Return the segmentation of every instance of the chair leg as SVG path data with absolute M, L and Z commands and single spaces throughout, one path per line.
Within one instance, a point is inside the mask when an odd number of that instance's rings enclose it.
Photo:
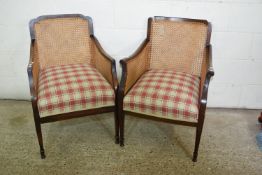
M 119 121 L 118 112 L 116 108 L 116 111 L 114 113 L 115 127 L 115 143 L 118 144 L 119 144 Z
M 40 154 L 42 159 L 44 159 L 46 157 L 45 154 L 45 153 L 43 145 L 43 140 L 42 136 L 41 125 L 39 120 L 35 118 L 35 126 L 37 135 L 40 148 Z
M 198 125 L 200 126 L 197 126 L 196 131 L 196 133 L 195 146 L 194 150 L 193 157 L 192 161 L 195 162 L 197 162 L 198 152 L 200 141 L 202 132 L 203 124 L 204 123 Z
M 119 124 L 120 128 L 120 146 L 123 147 L 124 145 L 124 125 L 125 115 L 123 110 L 120 110 L 119 113 L 119 118 L 120 126 Z
M 39 112 L 35 101 L 33 101 L 32 104 L 34 119 L 36 131 L 39 144 L 40 150 L 40 154 L 42 159 L 45 159 L 46 155 L 45 157 L 45 151 L 43 145 L 43 141 L 41 127 Z

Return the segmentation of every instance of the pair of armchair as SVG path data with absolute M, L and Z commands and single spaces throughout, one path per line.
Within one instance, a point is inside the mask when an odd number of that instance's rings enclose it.
M 197 161 L 197 154 L 204 121 L 206 107 L 208 86 L 210 79 L 214 74 L 211 63 L 211 47 L 210 43 L 211 27 L 208 21 L 178 18 L 160 17 L 149 18 L 147 38 L 131 57 L 121 60 L 122 70 L 122 78 L 119 86 L 116 74 L 115 61 L 104 51 L 93 33 L 92 18 L 77 14 L 70 14 L 66 15 L 51 15 L 39 17 L 30 21 L 31 47 L 29 64 L 27 69 L 29 78 L 32 105 L 36 131 L 40 148 L 41 158 L 45 158 L 41 128 L 41 124 L 101 113 L 114 112 L 115 134 L 115 142 L 124 147 L 124 114 L 130 114 L 171 123 L 179 124 L 196 127 L 196 138 L 193 161 Z

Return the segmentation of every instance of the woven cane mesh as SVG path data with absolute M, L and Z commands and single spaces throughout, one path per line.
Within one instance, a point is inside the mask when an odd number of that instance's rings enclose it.
M 141 52 L 135 58 L 128 61 L 127 72 L 127 76 L 125 88 L 125 93 L 130 89 L 139 78 L 148 68 L 148 55 L 150 47 L 150 44 L 147 44 Z
M 200 94 L 199 98 L 201 98 L 203 88 L 204 84 L 207 71 L 208 66 L 209 64 L 208 51 L 205 47 L 204 51 L 202 64 L 202 68 L 200 82 Z
M 49 67 L 55 65 L 62 65 L 82 63 L 91 63 L 90 42 L 88 24 L 87 20 L 77 17 L 71 17 L 69 18 L 65 18 L 45 19 L 41 20 L 35 24 L 34 29 L 35 29 L 36 41 L 38 45 L 38 51 L 39 57 L 40 67 L 43 68 Z
M 104 55 L 103 56 L 94 42 L 92 42 L 92 49 L 93 63 L 98 70 L 111 85 L 113 86 L 112 68 L 112 62 L 107 59 L 106 59 Z
M 32 57 L 33 65 L 33 78 L 35 85 L 34 83 L 36 92 L 37 90 L 38 85 L 39 69 L 39 62 L 37 49 L 37 45 L 35 44 L 30 47 L 32 47 L 31 50 L 31 55 L 33 58 Z
M 181 72 L 189 73 L 190 74 L 200 76 L 201 72 L 201 68 L 204 49 L 206 43 L 208 26 L 206 24 L 199 22 L 185 21 L 181 21 L 161 20 L 153 19 L 151 27 L 151 34 L 150 38 L 152 46 L 150 56 L 150 69 L 172 69 Z

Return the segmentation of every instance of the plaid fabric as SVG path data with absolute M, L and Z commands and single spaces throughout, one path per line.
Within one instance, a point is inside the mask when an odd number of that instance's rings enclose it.
M 176 72 L 168 70 L 150 70 L 143 75 L 134 86 L 127 94 L 124 98 L 124 110 L 139 113 L 145 114 L 158 117 L 184 121 L 197 122 L 198 116 L 198 105 L 199 83 L 200 82 L 199 77 L 180 72 Z
M 69 64 L 71 65 L 54 66 L 44 69 L 40 73 L 39 81 L 38 98 L 38 106 L 39 112 L 41 117 L 64 113 L 84 110 L 108 106 L 114 106 L 115 104 L 114 100 L 115 98 L 114 90 L 110 85 L 98 71 L 94 68 L 86 64 Z

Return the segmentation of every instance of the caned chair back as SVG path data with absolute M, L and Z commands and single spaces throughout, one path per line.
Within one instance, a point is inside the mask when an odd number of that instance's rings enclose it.
M 149 56 L 149 69 L 171 69 L 182 72 L 188 73 L 193 75 L 200 76 L 201 72 L 201 67 L 203 59 L 204 50 L 209 38 L 208 36 L 209 30 L 208 23 L 205 21 L 184 20 L 179 18 L 168 18 L 156 17 L 152 19 L 149 34 L 151 49 Z
M 51 16 L 39 18 L 31 21 L 31 37 L 35 38 L 35 43 L 37 50 L 40 68 L 45 68 L 56 65 L 63 65 L 81 63 L 91 63 L 91 44 L 90 35 L 92 28 L 92 24 L 89 24 L 91 20 L 89 20 L 85 17 L 80 15 L 70 16 Z

